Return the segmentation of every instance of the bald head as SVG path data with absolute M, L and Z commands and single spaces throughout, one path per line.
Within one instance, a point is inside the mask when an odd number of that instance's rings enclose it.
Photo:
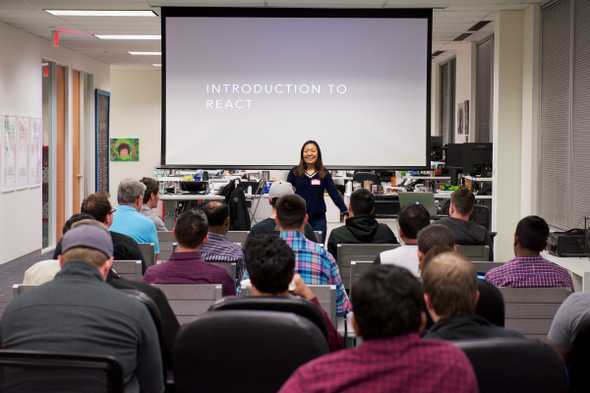
M 427 306 L 434 320 L 474 314 L 479 294 L 475 268 L 471 262 L 458 252 L 453 251 L 441 253 L 431 260 L 422 272 L 423 284 Z
M 209 227 L 209 232 L 221 234 L 225 234 L 229 229 L 229 209 L 227 204 L 223 202 L 219 201 L 210 201 L 202 208 L 206 215 Z

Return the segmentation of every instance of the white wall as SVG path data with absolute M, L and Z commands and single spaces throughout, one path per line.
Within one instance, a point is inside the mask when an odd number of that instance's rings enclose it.
M 71 78 L 71 68 L 82 71 L 94 74 L 97 88 L 108 90 L 110 82 L 109 67 L 86 57 L 65 49 L 55 49 L 50 42 L 0 23 L 0 45 L 2 52 L 0 59 L 0 110 L 2 114 L 35 117 L 42 117 L 42 83 L 41 64 L 43 59 L 55 61 L 56 63 L 70 67 L 68 78 Z M 40 249 L 42 245 L 42 201 L 41 188 L 36 188 L 0 194 L 0 263 L 4 263 L 18 257 Z M 67 162 L 68 166 L 67 173 L 71 174 L 71 144 L 69 144 Z M 71 176 L 67 176 L 68 190 L 66 194 L 71 201 Z M 71 138 L 71 120 L 68 119 L 67 140 Z M 71 107 L 71 98 L 69 98 L 69 107 Z M 69 207 L 71 202 L 65 201 Z M 67 117 L 71 119 L 71 112 Z
M 145 176 L 152 177 L 154 167 L 160 165 L 161 143 L 161 70 L 155 70 L 151 71 L 122 69 L 112 69 L 111 74 L 111 81 L 112 91 L 111 100 L 110 137 L 139 137 L 139 162 L 110 162 L 110 191 L 112 199 L 116 201 L 118 183 L 123 179 L 129 177 L 139 179 Z

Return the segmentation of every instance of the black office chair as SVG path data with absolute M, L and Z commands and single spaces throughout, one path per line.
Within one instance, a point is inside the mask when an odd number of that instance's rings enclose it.
M 505 325 L 505 304 L 503 296 L 501 292 L 498 288 L 486 281 L 478 278 L 478 290 L 480 294 L 475 313 L 497 326 L 504 327 Z
M 487 206 L 479 204 L 475 204 L 472 213 L 470 217 L 470 221 L 472 221 L 484 227 L 489 231 L 491 227 L 491 217 L 490 210 Z
M 477 378 L 480 393 L 521 393 L 525 392 L 546 393 L 564 393 L 568 391 L 568 386 L 565 366 L 559 354 L 548 344 L 535 340 L 512 338 L 499 338 L 493 339 L 456 341 L 452 342 L 463 350 L 471 362 Z
M 275 393 L 296 369 L 303 364 L 328 352 L 328 346 L 324 337 L 316 325 L 306 318 L 291 313 L 268 311 L 254 311 L 229 310 L 221 312 L 209 312 L 202 315 L 192 322 L 184 326 L 178 336 L 174 351 L 175 393 L 197 392 L 202 393 L 218 392 L 231 393 L 253 392 L 260 393 Z
M 100 355 L 60 354 L 35 351 L 0 350 L 0 392 L 7 393 L 29 393 L 33 392 L 54 393 L 72 392 L 83 393 L 124 393 L 122 367 L 113 357 Z
M 567 365 L 569 372 L 571 388 L 570 393 L 585 393 L 590 391 L 590 379 L 588 375 L 588 370 L 590 370 L 590 323 L 586 322 L 579 329 L 573 342 L 572 348 L 567 358 Z

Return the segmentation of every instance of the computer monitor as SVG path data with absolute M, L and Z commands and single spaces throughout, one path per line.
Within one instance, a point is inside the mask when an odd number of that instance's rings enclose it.
M 446 167 L 462 167 L 462 173 L 468 175 L 477 175 L 490 176 L 492 171 L 492 143 L 465 143 L 461 144 L 448 144 L 446 148 Z
M 399 197 L 400 211 L 411 205 L 416 204 L 420 204 L 424 206 L 429 213 L 431 217 L 437 216 L 437 211 L 434 202 L 434 196 L 432 193 L 420 192 L 399 192 Z

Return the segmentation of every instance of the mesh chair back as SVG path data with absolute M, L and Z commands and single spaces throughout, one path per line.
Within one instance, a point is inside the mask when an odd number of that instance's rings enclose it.
M 275 393 L 296 369 L 303 364 L 328 352 L 328 348 L 325 338 L 317 326 L 306 318 L 291 313 L 268 311 L 255 311 L 229 310 L 221 312 L 208 312 L 184 327 L 179 333 L 174 352 L 175 393 L 195 392 L 197 384 L 199 393 L 221 392 L 228 393 L 254 392 L 259 393 Z
M 588 370 L 590 370 L 590 322 L 583 322 L 578 331 L 573 342 L 572 348 L 567 357 L 567 364 L 569 373 L 571 388 L 570 393 L 584 393 L 590 391 L 590 379 L 588 376 Z
M 315 305 L 301 298 L 295 297 L 263 296 L 234 296 L 232 297 L 226 297 L 219 300 L 210 307 L 209 311 L 242 310 L 253 310 L 268 311 L 289 312 L 307 318 L 317 326 L 322 332 L 327 339 L 328 331 L 323 317 Z
M 237 266 L 236 268 L 236 263 L 232 263 L 214 262 L 206 262 L 215 265 L 222 268 L 227 271 L 228 275 L 233 279 L 237 278 L 236 277 L 236 272 Z
M 154 244 L 152 243 L 139 243 L 138 246 L 143 256 L 146 268 L 146 269 L 151 266 L 155 264 L 155 257 Z
M 497 267 L 503 266 L 505 264 L 502 262 L 495 262 L 477 261 L 473 261 L 473 264 L 477 273 L 484 274 L 493 269 Z
M 471 215 L 469 220 L 474 222 L 485 227 L 489 231 L 491 228 L 491 217 L 490 210 L 487 206 L 479 204 L 475 204 Z
M 143 276 L 142 269 L 142 260 L 114 260 L 112 265 L 112 269 L 122 278 L 132 281 L 142 281 Z
M 222 284 L 153 284 L 162 290 L 166 296 L 169 303 L 180 324 L 185 324 L 195 320 L 201 314 L 207 311 L 213 303 L 222 297 Z
M 351 280 L 350 265 L 353 260 L 361 260 L 359 261 L 369 260 L 373 261 L 381 252 L 399 247 L 399 244 L 385 243 L 377 244 L 379 243 L 368 243 L 364 244 L 337 244 L 337 262 L 342 280 L 345 286 L 350 285 Z
M 335 326 L 337 322 L 336 313 L 336 285 L 308 285 L 308 286 L 316 296 L 323 310 L 327 313 L 331 320 Z
M 547 393 L 564 393 L 568 391 L 567 378 L 563 362 L 559 354 L 547 344 L 536 340 L 509 338 L 499 338 L 495 339 L 457 341 L 453 343 L 463 350 L 471 362 L 477 378 L 480 393 L 520 393 L 524 392 Z
M 351 268 L 350 281 L 348 285 L 349 289 L 349 297 L 352 298 L 352 292 L 353 284 L 367 271 L 375 267 L 373 261 L 351 261 Z
M 505 325 L 507 328 L 519 331 L 530 338 L 544 339 L 547 335 L 553 318 L 559 307 L 571 292 L 570 288 L 499 288 L 503 295 L 506 307 L 506 320 Z
M 176 242 L 173 231 L 158 231 L 158 237 L 160 245 L 160 249 L 159 260 L 168 260 L 170 256 L 174 249 L 174 243 Z
M 489 261 L 490 257 L 490 247 L 487 245 L 456 245 L 458 251 L 462 253 L 465 257 L 473 261 Z
M 113 357 L 97 355 L 61 354 L 33 351 L 0 350 L 0 392 L 7 393 L 29 393 L 33 392 L 54 393 L 70 392 L 85 393 L 123 393 L 123 379 L 121 366 Z
M 228 231 L 226 235 L 229 240 L 233 242 L 238 243 L 243 247 L 245 243 L 249 233 L 249 231 L 240 231 L 236 230 L 234 231 Z

